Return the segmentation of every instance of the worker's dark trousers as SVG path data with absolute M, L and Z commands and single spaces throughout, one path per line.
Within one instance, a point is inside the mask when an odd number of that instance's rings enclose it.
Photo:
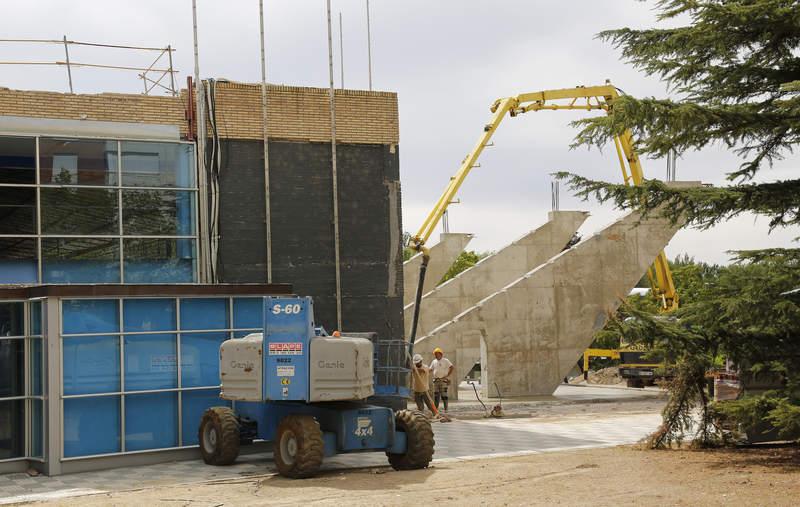
M 435 412 L 428 393 L 426 392 L 414 392 L 414 398 L 419 411 L 424 411 L 425 405 L 433 413 Z
M 434 381 L 434 402 L 437 409 L 438 410 L 440 404 L 440 400 L 443 401 L 445 411 L 449 410 L 448 409 L 448 390 L 449 384 L 443 381 Z

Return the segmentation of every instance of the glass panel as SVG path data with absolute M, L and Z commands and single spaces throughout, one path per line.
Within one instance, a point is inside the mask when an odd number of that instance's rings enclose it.
M 42 370 L 42 338 L 30 338 L 30 350 L 29 367 L 28 371 L 30 378 L 29 377 L 30 394 L 34 396 L 42 396 L 42 390 L 43 381 Z
M 151 390 L 177 387 L 176 334 L 159 334 L 157 335 L 129 335 L 124 337 L 125 373 L 125 391 L 144 390 Z
M 58 234 L 69 235 L 115 235 L 119 234 L 118 225 L 118 202 L 116 190 L 84 188 L 41 188 L 42 233 L 52 235 Z
M 23 456 L 25 451 L 24 446 L 24 400 L 13 400 L 9 401 L 0 401 L 0 460 L 14 458 Z
M 64 457 L 71 457 L 120 452 L 120 407 L 119 396 L 107 396 L 105 397 L 77 398 L 64 400 L 64 419 L 63 423 L 64 433 Z
M 77 300 L 64 300 L 62 304 L 63 334 L 114 333 L 119 332 L 119 324 L 118 299 L 79 299 Z
M 31 301 L 30 304 L 30 334 L 33 336 L 37 336 L 41 335 L 41 313 L 42 305 L 41 301 Z
M 11 235 L 15 235 L 36 234 L 36 192 L 35 188 L 23 187 L 0 187 L 0 234 Z
M 0 337 L 17 336 L 25 336 L 24 319 L 24 302 L 0 302 Z
M 37 263 L 36 240 L 31 238 L 0 238 L 0 284 L 29 283 L 36 283 L 38 280 L 38 268 Z
M 115 392 L 120 391 L 119 346 L 119 339 L 115 336 L 93 336 L 89 337 L 70 337 L 62 339 L 63 359 L 63 390 L 65 395 L 70 395 Z
M 219 389 L 212 390 L 192 391 L 183 391 L 181 395 L 182 401 L 182 434 L 183 440 L 182 445 L 186 446 L 198 444 L 198 438 L 199 424 L 203 414 L 207 408 L 218 406 L 231 406 L 230 401 L 219 399 Z
M 42 184 L 104 185 L 113 186 L 117 184 L 117 141 L 52 139 L 40 138 L 40 164 L 41 176 L 40 180 Z
M 119 243 L 118 239 L 84 238 L 42 238 L 42 249 L 43 279 L 44 283 L 120 283 Z
M 43 439 L 44 413 L 43 400 L 34 399 L 30 401 L 31 405 L 31 457 L 43 457 Z
M 177 329 L 176 324 L 176 300 L 167 298 L 160 298 L 156 299 L 128 299 L 123 302 L 124 308 L 124 331 L 128 332 L 145 331 L 172 331 Z
M 186 298 L 181 300 L 181 330 L 203 330 L 228 329 L 228 298 Z
M 190 236 L 194 234 L 194 192 L 186 191 L 156 190 L 122 190 L 123 206 L 123 235 L 143 235 Z
M 0 183 L 12 183 L 35 184 L 35 155 L 36 151 L 34 138 L 11 137 L 0 137 Z
M 125 396 L 125 445 L 127 451 L 134 451 L 178 446 L 178 438 L 177 393 L 169 392 Z
M 195 281 L 196 264 L 195 241 L 187 239 L 124 239 L 125 283 L 190 283 Z
M 8 397 L 25 396 L 24 373 L 24 339 L 0 339 L 0 398 Z
M 234 328 L 240 329 L 245 328 L 263 328 L 263 298 L 235 298 L 233 307 L 234 315 Z
M 226 332 L 214 332 L 212 333 L 193 333 L 181 335 L 181 386 L 187 387 L 220 386 L 219 372 L 219 348 L 222 342 L 229 338 Z
M 139 142 L 131 142 L 123 141 L 121 145 L 122 155 L 122 186 L 141 186 L 190 188 L 194 187 L 194 147 L 190 144 Z

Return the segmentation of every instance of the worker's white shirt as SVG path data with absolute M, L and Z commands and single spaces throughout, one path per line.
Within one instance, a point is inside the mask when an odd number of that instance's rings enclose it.
M 433 373 L 434 378 L 442 378 L 447 375 L 452 364 L 448 359 L 443 357 L 441 360 L 435 359 L 431 362 L 430 367 Z

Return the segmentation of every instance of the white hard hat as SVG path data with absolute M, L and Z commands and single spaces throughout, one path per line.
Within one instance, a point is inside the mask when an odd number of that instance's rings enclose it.
M 417 364 L 422 362 L 423 360 L 422 356 L 420 354 L 416 354 L 413 356 L 413 360 L 414 364 Z

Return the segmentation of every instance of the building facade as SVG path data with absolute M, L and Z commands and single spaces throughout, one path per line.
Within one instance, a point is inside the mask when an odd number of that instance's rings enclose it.
M 177 98 L 114 94 L 82 95 L 0 89 L 0 472 L 34 466 L 51 473 L 169 458 L 196 445 L 196 424 L 204 408 L 218 403 L 218 345 L 223 341 L 260 329 L 259 296 L 290 291 L 288 285 L 267 285 L 266 194 L 260 86 L 208 80 L 208 151 L 199 165 L 191 94 L 184 90 Z M 314 296 L 317 324 L 335 330 L 338 307 L 344 330 L 377 332 L 385 339 L 403 338 L 400 198 L 396 94 L 342 90 L 336 91 L 339 222 L 334 224 L 328 90 L 270 85 L 268 92 L 269 172 L 272 282 L 292 285 L 296 294 Z M 341 263 L 335 264 L 335 231 L 339 230 Z M 336 269 L 340 270 L 341 290 L 336 292 Z

